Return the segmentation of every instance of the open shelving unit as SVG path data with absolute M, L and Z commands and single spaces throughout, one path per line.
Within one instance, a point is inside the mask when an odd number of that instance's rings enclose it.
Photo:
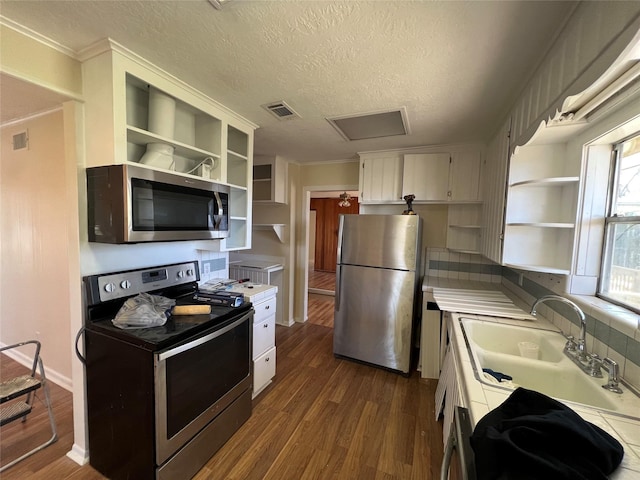
M 559 141 L 555 143 L 544 143 L 544 131 L 527 145 L 517 148 L 511 158 L 508 187 L 503 250 L 503 264 L 514 267 L 531 271 L 561 274 L 570 274 L 572 269 L 580 178 L 580 164 L 565 158 L 566 144 Z
M 480 253 L 480 244 L 482 232 L 481 217 L 482 203 L 474 203 L 449 205 L 448 210 L 448 222 L 446 246 L 451 251 L 476 254 Z
M 224 251 L 251 248 L 251 207 L 253 140 L 255 125 L 178 79 L 114 42 L 108 39 L 89 52 L 83 62 L 83 74 L 86 82 L 85 103 L 87 130 L 86 140 L 87 166 L 95 166 L 132 163 L 143 167 L 230 186 L 229 207 L 230 236 L 212 247 Z M 159 144 L 172 147 L 169 152 L 156 161 L 144 157 L 149 144 Z
M 273 231 L 278 238 L 281 243 L 286 243 L 286 224 L 257 224 L 253 223 L 253 229 L 258 230 L 262 230 Z
M 251 245 L 251 192 L 248 187 L 252 180 L 252 169 L 250 160 L 251 148 L 248 135 L 228 124 L 227 129 L 227 148 L 226 152 L 227 162 L 227 181 L 231 187 L 230 214 L 230 236 L 223 240 L 222 250 L 238 250 Z
M 205 180 L 223 181 L 221 155 L 221 120 L 180 100 L 168 92 L 162 92 L 176 103 L 173 121 L 174 127 L 172 136 L 163 135 L 150 131 L 149 120 L 150 84 L 126 72 L 126 135 L 127 149 L 126 162 L 139 163 L 147 149 L 148 144 L 157 143 L 172 146 L 174 162 L 165 169 L 181 174 L 192 175 Z M 202 171 L 195 168 L 207 158 L 211 158 L 213 166 L 208 176 L 204 177 Z M 164 169 L 159 166 L 150 166 L 150 168 Z

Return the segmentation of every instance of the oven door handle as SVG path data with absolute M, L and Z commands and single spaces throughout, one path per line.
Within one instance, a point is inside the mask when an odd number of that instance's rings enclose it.
M 75 352 L 78 358 L 84 366 L 85 364 L 86 366 L 86 359 L 81 353 L 78 346 L 78 343 L 85 330 L 85 326 L 82 326 L 78 332 L 75 339 Z
M 196 347 L 222 335 L 235 328 L 250 318 L 252 311 L 250 311 L 237 320 L 221 329 L 187 343 L 179 346 L 158 354 L 157 357 L 159 362 L 188 350 Z
M 448 480 L 451 461 L 456 444 L 456 439 L 455 428 L 451 428 L 451 431 L 448 440 L 446 444 L 441 466 L 440 475 L 440 480 Z
M 472 432 L 469 410 L 465 407 L 455 406 L 453 423 L 451 427 L 449 438 L 446 445 L 441 466 L 440 476 L 440 480 L 447 480 L 449 477 L 449 472 L 454 451 L 457 450 L 458 458 L 456 462 L 459 467 L 459 475 L 462 480 L 476 480 L 475 462 L 473 450 L 470 443 L 470 439 Z

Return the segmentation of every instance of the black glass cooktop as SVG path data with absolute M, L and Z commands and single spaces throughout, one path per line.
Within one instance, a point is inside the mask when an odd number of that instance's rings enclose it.
M 246 302 L 238 307 L 231 307 L 212 305 L 210 314 L 202 315 L 170 315 L 164 325 L 146 328 L 122 329 L 112 324 L 113 314 L 103 318 L 95 319 L 87 325 L 87 329 L 105 334 L 148 349 L 156 350 L 175 345 L 199 333 L 209 329 L 221 328 L 251 310 L 253 304 Z M 176 299 L 176 305 L 188 305 L 205 302 L 194 301 L 193 295 Z

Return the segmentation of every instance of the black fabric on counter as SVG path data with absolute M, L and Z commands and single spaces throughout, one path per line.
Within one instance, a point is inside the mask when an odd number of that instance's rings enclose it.
M 519 387 L 498 407 L 490 412 L 478 422 L 470 439 L 475 456 L 477 479 L 482 480 L 496 479 L 505 480 L 554 479 L 597 480 L 604 479 L 619 466 L 624 454 L 623 447 L 617 440 L 599 427 L 583 419 L 569 407 L 541 393 Z

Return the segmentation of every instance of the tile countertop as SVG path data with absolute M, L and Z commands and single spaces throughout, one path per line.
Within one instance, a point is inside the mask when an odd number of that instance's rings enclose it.
M 452 313 L 451 318 L 453 348 L 455 355 L 456 371 L 460 379 L 461 393 L 465 406 L 469 409 L 473 426 L 486 414 L 498 406 L 510 395 L 511 391 L 481 383 L 474 375 L 474 369 L 468 354 L 466 345 L 458 319 L 462 316 L 482 320 L 487 320 L 526 326 L 530 326 L 535 323 L 536 328 L 541 328 L 558 331 L 555 326 L 543 319 L 529 320 L 517 320 L 501 319 L 477 315 Z M 637 418 L 615 414 L 571 402 L 564 402 L 584 419 L 598 426 L 613 436 L 623 445 L 625 453 L 621 466 L 608 478 L 614 480 L 630 480 L 640 478 L 640 411 Z M 628 391 L 629 396 L 634 394 Z
M 455 291 L 456 290 L 468 290 L 491 291 L 500 292 L 507 296 L 515 305 L 527 313 L 531 307 L 517 297 L 500 283 L 494 282 L 485 282 L 466 280 L 460 280 L 426 276 L 423 278 L 422 289 L 424 293 L 424 301 L 435 302 L 433 295 L 434 290 L 443 289 Z
M 273 272 L 285 269 L 281 263 L 259 260 L 253 260 L 245 259 L 243 260 L 233 260 L 229 261 L 229 266 L 234 267 L 252 269 L 269 271 Z
M 253 303 L 259 302 L 263 299 L 277 294 L 278 288 L 273 285 L 257 284 L 250 282 L 240 284 L 236 284 L 227 290 L 236 293 L 240 293 L 244 294 L 245 299 Z
M 216 285 L 217 289 L 224 291 L 236 293 L 242 293 L 247 301 L 254 303 L 261 301 L 263 299 L 277 294 L 278 290 L 278 286 L 263 284 L 259 284 L 251 282 L 237 283 L 232 283 L 237 281 L 233 279 L 216 279 L 199 285 L 201 289 L 206 290 L 208 285 Z M 231 284 L 229 285 L 225 286 L 225 284 Z

